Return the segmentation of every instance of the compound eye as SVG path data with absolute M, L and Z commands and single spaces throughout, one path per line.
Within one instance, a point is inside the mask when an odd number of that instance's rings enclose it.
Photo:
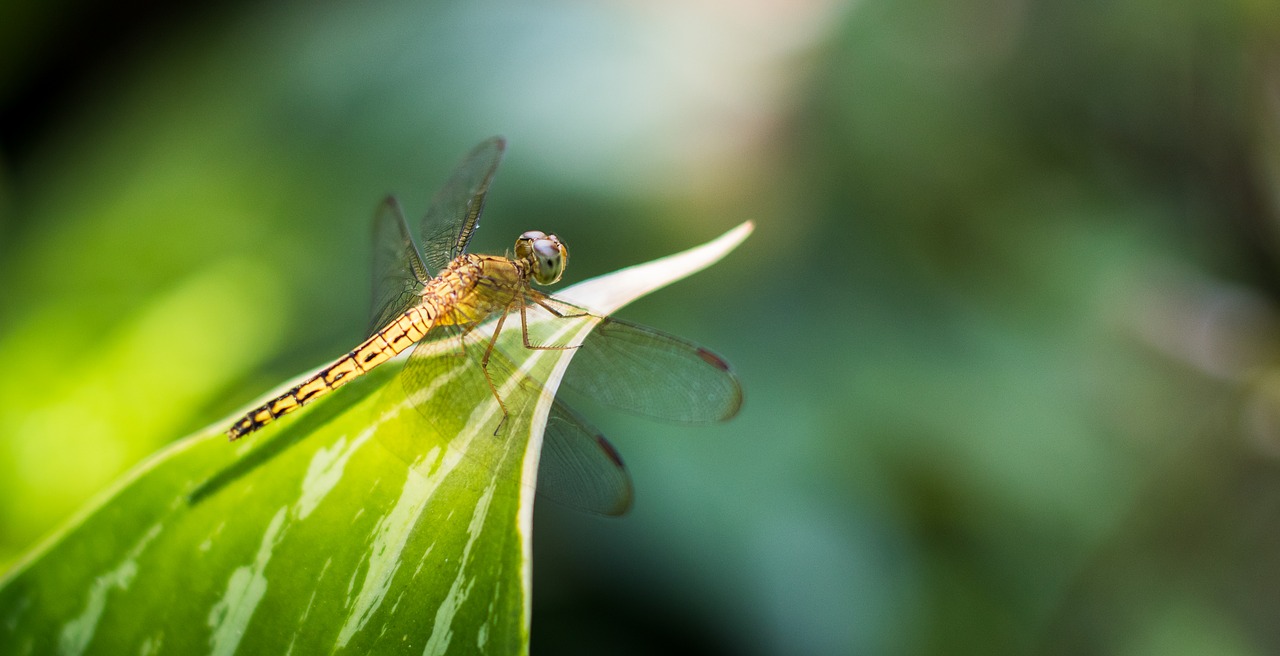
M 536 230 L 532 230 L 524 233 L 517 239 L 515 247 L 515 255 L 516 259 L 526 259 L 531 255 L 532 249 L 532 243 L 537 240 L 546 239 L 545 233 Z
M 567 248 L 553 235 L 533 240 L 531 246 L 532 254 L 535 264 L 533 279 L 540 285 L 552 285 L 560 279 L 564 271 L 568 257 Z

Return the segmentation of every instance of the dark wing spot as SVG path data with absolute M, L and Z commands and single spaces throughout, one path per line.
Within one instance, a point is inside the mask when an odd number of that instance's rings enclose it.
M 726 372 L 730 371 L 730 367 L 726 361 L 725 361 L 717 355 L 703 348 L 699 347 L 697 351 L 698 356 L 703 360 L 714 367 Z
M 597 434 L 595 438 L 598 444 L 606 454 L 615 464 L 618 468 L 623 468 L 624 464 L 619 453 L 613 445 L 601 434 Z

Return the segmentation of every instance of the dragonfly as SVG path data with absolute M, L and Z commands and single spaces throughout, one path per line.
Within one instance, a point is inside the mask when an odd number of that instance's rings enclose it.
M 505 423 L 511 411 L 493 372 L 511 373 L 513 365 L 496 343 L 509 318 L 518 316 L 523 347 L 534 350 L 571 348 L 566 346 L 534 344 L 530 339 L 529 313 L 542 310 L 554 319 L 593 318 L 598 323 L 578 347 L 561 385 L 624 411 L 679 423 L 707 423 L 731 419 L 741 409 L 742 387 L 724 359 L 699 345 L 651 328 L 610 317 L 602 317 L 536 289 L 560 281 L 568 261 L 568 248 L 557 236 L 533 230 L 521 234 L 509 256 L 468 254 L 467 248 L 478 225 L 489 189 L 505 149 L 505 140 L 497 136 L 480 143 L 464 159 L 433 200 L 420 224 L 420 241 L 414 240 L 396 197 L 386 197 L 375 214 L 372 318 L 366 340 L 348 353 L 294 387 L 246 413 L 227 430 L 230 440 L 237 440 L 325 396 L 415 346 L 399 375 L 410 398 L 438 373 L 439 350 L 423 347 L 454 340 L 474 369 L 479 369 L 503 416 L 495 435 Z M 561 503 L 604 515 L 621 515 L 631 507 L 632 485 L 617 451 L 602 434 L 557 398 L 551 406 L 544 435 L 538 493 Z M 493 332 L 483 350 L 466 346 L 465 337 L 478 326 L 493 320 Z

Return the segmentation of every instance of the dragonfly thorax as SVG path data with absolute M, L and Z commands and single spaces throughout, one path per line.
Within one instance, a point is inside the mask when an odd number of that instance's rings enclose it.
M 515 250 L 515 259 L 525 264 L 534 281 L 540 285 L 550 285 L 559 281 L 567 264 L 568 255 L 566 246 L 554 235 L 548 235 L 539 231 L 527 231 L 517 239 Z

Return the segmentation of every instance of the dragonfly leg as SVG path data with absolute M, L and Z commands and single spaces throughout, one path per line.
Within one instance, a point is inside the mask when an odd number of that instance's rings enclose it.
M 481 361 L 482 372 L 489 387 L 503 414 L 503 418 L 495 429 L 494 436 L 498 435 L 509 417 L 509 412 L 496 387 L 489 371 L 489 363 L 496 343 L 498 339 L 510 308 L 508 307 L 500 315 Z
M 578 348 L 578 345 L 566 346 L 555 346 L 535 345 L 530 342 L 527 323 L 527 305 L 522 295 L 518 295 L 516 302 L 520 304 L 521 327 L 524 346 L 529 349 L 536 350 L 570 350 Z M 558 318 L 570 318 L 586 316 L 586 312 L 572 315 L 566 315 L 540 300 L 536 295 L 532 294 L 530 296 L 537 303 L 549 311 Z
M 553 306 L 543 300 L 545 296 L 531 289 L 529 296 L 536 303 L 558 318 L 575 318 L 588 316 L 588 312 L 584 311 L 572 314 L 565 314 Z
M 465 324 L 460 330 L 456 332 L 456 337 L 458 341 L 458 348 L 454 356 L 457 357 L 466 357 L 466 336 L 477 326 L 474 324 Z

